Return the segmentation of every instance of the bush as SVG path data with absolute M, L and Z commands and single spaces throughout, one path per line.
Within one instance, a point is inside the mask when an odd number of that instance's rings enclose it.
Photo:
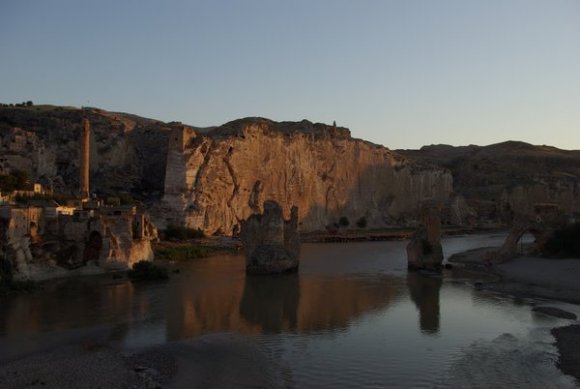
M 167 260 L 172 260 L 181 261 L 195 259 L 209 256 L 217 250 L 211 247 L 201 246 L 181 246 L 177 247 L 162 248 L 155 251 L 155 255 L 156 259 Z
M 339 225 L 343 227 L 345 227 L 349 226 L 350 223 L 348 218 L 345 216 L 341 216 L 339 220 Z
M 362 229 L 367 227 L 367 221 L 365 217 L 364 216 L 360 218 L 359 218 L 356 223 L 357 227 L 358 227 Z
M 164 280 L 168 279 L 168 273 L 166 268 L 160 267 L 149 261 L 139 261 L 133 265 L 133 268 L 127 272 L 128 277 L 133 281 L 143 281 Z
M 181 226 L 172 225 L 168 225 L 165 231 L 165 239 L 169 240 L 173 239 L 178 240 L 186 240 L 200 238 L 206 237 L 204 233 L 201 229 L 193 229 Z
M 13 278 L 12 270 L 12 266 L 10 262 L 6 260 L 0 259 L 0 296 L 9 294 L 13 293 L 26 292 L 32 292 L 40 288 L 36 282 L 27 280 L 23 281 L 18 281 Z
M 118 197 L 120 205 L 134 205 L 135 203 L 135 201 L 133 197 L 128 193 L 121 193 L 116 197 Z
M 42 194 L 36 193 L 35 195 L 29 196 L 18 195 L 14 197 L 15 203 L 23 204 L 27 204 L 33 201 L 54 201 L 59 204 L 66 204 L 68 200 L 72 199 L 72 197 L 65 194 L 57 193 L 49 194 L 51 193 Z
M 551 238 L 547 242 L 545 246 L 545 255 L 566 256 L 580 258 L 580 223 L 572 223 L 555 231 Z
M 121 204 L 120 198 L 118 197 L 112 196 L 108 196 L 105 201 L 105 205 L 110 206 L 120 206 Z
M 5 192 L 11 193 L 15 190 L 19 190 L 26 189 L 27 183 L 28 185 L 29 178 L 27 173 L 19 170 L 13 170 L 10 174 L 6 175 L 0 175 L 0 191 Z

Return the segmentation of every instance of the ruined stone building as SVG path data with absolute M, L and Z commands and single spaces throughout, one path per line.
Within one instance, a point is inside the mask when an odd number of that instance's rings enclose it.
M 0 258 L 16 277 L 35 279 L 49 278 L 63 275 L 69 270 L 87 267 L 97 268 L 95 272 L 130 268 L 137 261 L 154 259 L 150 241 L 157 239 L 157 231 L 147 214 L 132 206 L 103 207 L 99 200 L 89 199 L 90 145 L 90 122 L 83 117 L 80 140 L 79 199 L 67 206 L 45 201 L 43 206 L 7 204 L 0 207 Z

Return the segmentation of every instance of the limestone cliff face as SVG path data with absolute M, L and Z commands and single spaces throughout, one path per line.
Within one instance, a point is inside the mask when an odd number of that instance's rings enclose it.
M 452 178 L 448 171 L 439 167 L 423 168 L 397 153 L 380 146 L 351 138 L 348 130 L 305 121 L 276 123 L 265 119 L 241 119 L 211 130 L 194 129 L 175 123 L 164 123 L 127 114 L 109 112 L 102 110 L 47 106 L 0 108 L 0 175 L 16 169 L 26 171 L 31 179 L 59 192 L 77 195 L 79 188 L 79 141 L 83 116 L 88 117 L 91 126 L 90 155 L 90 191 L 104 197 L 126 191 L 153 208 L 155 221 L 161 228 L 170 223 L 200 228 L 209 233 L 237 233 L 240 222 L 254 213 L 263 212 L 262 205 L 265 200 L 276 200 L 282 207 L 286 219 L 292 206 L 299 207 L 300 231 L 319 230 L 346 217 L 352 226 L 363 217 L 368 227 L 379 227 L 407 223 L 413 220 L 418 203 L 425 198 L 446 199 L 452 190 Z
M 170 137 L 165 178 L 165 191 L 156 224 L 176 223 L 202 229 L 208 233 L 237 233 L 240 222 L 254 213 L 262 212 L 262 205 L 265 200 L 274 200 L 282 206 L 285 218 L 289 218 L 292 205 L 299 208 L 300 231 L 319 230 L 345 216 L 353 224 L 361 218 L 365 218 L 368 226 L 384 226 L 409 221 L 414 215 L 420 201 L 426 198 L 446 199 L 452 190 L 452 177 L 448 171 L 438 168 L 420 168 L 400 155 L 381 146 L 351 138 L 348 129 L 311 123 L 307 121 L 278 123 L 259 118 L 249 118 L 234 121 L 205 133 L 186 127 L 175 129 Z
M 89 119 L 91 126 L 90 153 L 90 168 L 91 192 L 97 192 L 104 196 L 122 191 L 131 193 L 145 199 L 150 195 L 160 197 L 163 190 L 167 144 L 170 125 L 157 121 L 126 114 L 114 113 L 102 110 L 47 106 L 37 106 L 25 108 L 12 108 L 0 107 L 0 174 L 5 174 L 15 169 L 25 171 L 33 181 L 42 183 L 58 192 L 76 194 L 79 187 L 79 140 L 83 115 Z

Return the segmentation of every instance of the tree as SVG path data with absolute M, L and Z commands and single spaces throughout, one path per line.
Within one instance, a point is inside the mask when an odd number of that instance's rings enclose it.
M 29 182 L 29 177 L 27 173 L 23 171 L 19 170 L 12 170 L 11 174 L 9 174 L 16 178 L 15 179 L 15 185 L 16 189 L 21 189 L 19 190 L 25 189 Z

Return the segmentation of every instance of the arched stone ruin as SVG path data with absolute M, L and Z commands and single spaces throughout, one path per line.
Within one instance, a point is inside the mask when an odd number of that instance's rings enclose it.
M 547 242 L 556 230 L 566 224 L 566 216 L 557 204 L 547 203 L 540 203 L 534 205 L 532 212 L 525 214 L 524 213 L 516 215 L 513 225 L 507 237 L 499 251 L 495 255 L 495 260 L 500 261 L 504 261 L 518 256 L 518 244 L 524 235 L 527 233 L 533 234 L 535 240 L 528 253 L 534 255 L 539 255 L 544 252 L 544 248 Z

